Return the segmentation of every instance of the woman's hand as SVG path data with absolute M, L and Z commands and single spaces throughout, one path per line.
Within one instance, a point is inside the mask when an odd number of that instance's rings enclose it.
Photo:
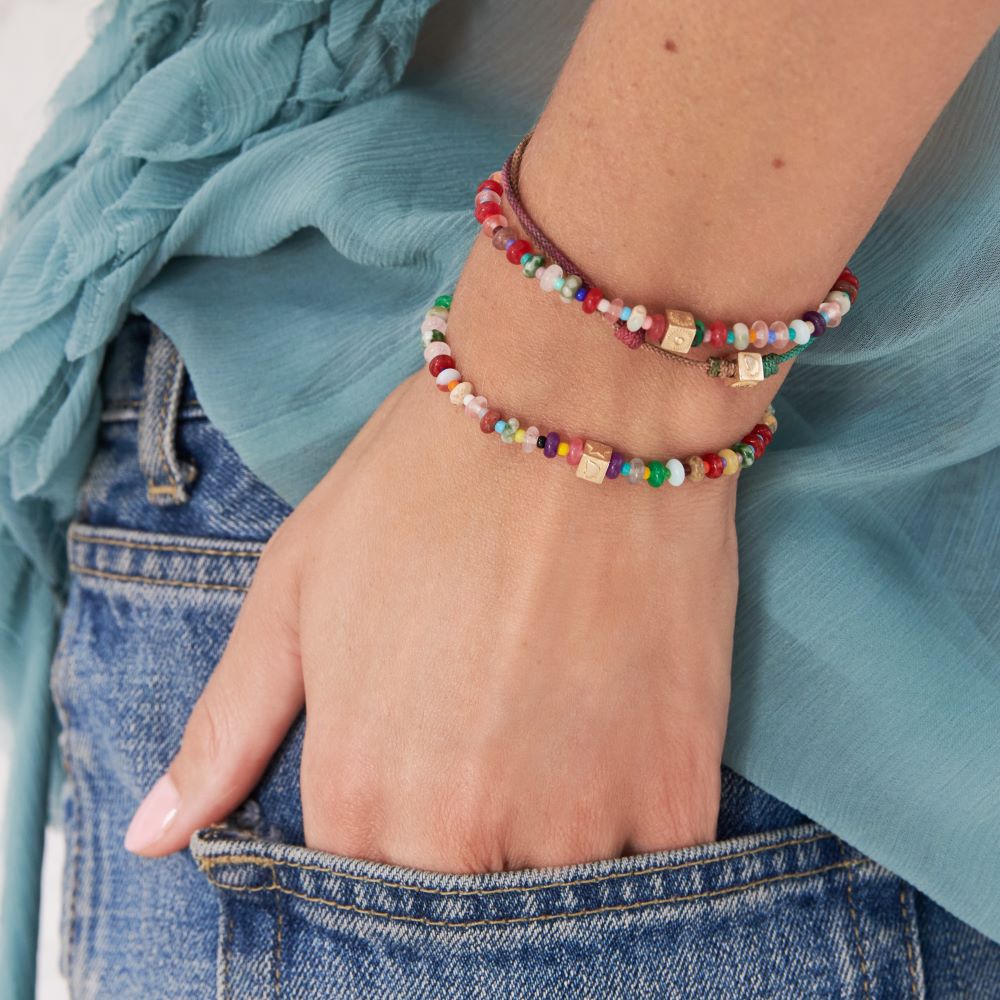
M 580 481 L 562 458 L 547 459 L 487 436 L 420 371 L 390 395 L 330 472 L 282 526 L 266 548 L 225 653 L 191 716 L 180 752 L 131 829 L 127 846 L 141 854 L 161 855 L 184 847 L 194 829 L 223 818 L 247 798 L 304 701 L 307 714 L 301 781 L 306 843 L 325 851 L 433 870 L 460 872 L 557 865 L 703 842 L 715 838 L 737 584 L 735 477 L 678 488 Z M 456 296 L 448 338 L 465 370 L 492 401 L 505 355 L 525 360 L 514 330 L 479 278 L 476 252 Z M 628 352 L 599 328 L 586 343 L 606 360 L 632 363 L 630 391 L 673 366 Z M 737 439 L 738 433 L 696 428 L 705 448 Z M 514 370 L 502 396 L 513 403 L 542 376 L 519 383 Z M 558 322 L 586 322 L 561 306 L 531 301 Z M 608 405 L 596 388 L 578 393 L 583 413 Z M 629 420 L 629 406 L 614 406 L 589 424 Z M 521 288 L 493 281 L 509 312 Z M 540 398 L 515 407 L 527 416 L 553 406 Z M 544 425 L 587 431 L 583 415 Z M 641 436 L 640 428 L 623 426 L 620 436 Z M 484 378 L 495 362 L 490 390 Z

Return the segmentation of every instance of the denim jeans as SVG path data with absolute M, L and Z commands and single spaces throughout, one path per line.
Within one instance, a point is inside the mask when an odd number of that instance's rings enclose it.
M 693 847 L 550 869 L 449 876 L 327 854 L 304 847 L 298 778 L 303 720 L 292 730 L 254 794 L 225 824 L 197 832 L 189 851 L 161 860 L 142 860 L 123 851 L 123 833 L 140 799 L 171 762 L 188 714 L 224 647 L 264 543 L 290 511 L 285 503 L 252 475 L 202 413 L 170 341 L 132 317 L 113 347 L 104 374 L 105 409 L 100 438 L 69 537 L 72 586 L 53 672 L 53 691 L 62 726 L 67 846 L 63 923 L 63 965 L 74 996 L 89 998 L 492 998 L 905 998 L 1000 997 L 1000 947 L 943 911 L 919 891 L 789 806 L 724 767 L 718 840 Z

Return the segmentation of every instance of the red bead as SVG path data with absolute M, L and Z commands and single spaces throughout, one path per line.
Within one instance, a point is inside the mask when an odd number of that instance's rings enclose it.
M 705 476 L 712 479 L 721 477 L 724 469 L 724 463 L 722 457 L 716 453 L 708 453 L 701 456 L 703 462 L 705 466 Z
M 751 432 L 761 436 L 766 446 L 770 444 L 773 439 L 773 433 L 767 425 L 759 424 L 754 426 Z
M 841 273 L 838 278 L 839 281 L 845 281 L 851 284 L 858 289 L 861 287 L 858 279 L 849 269 L 844 269 Z
M 501 207 L 499 202 L 486 201 L 488 202 L 482 202 L 476 205 L 474 214 L 477 221 L 481 223 L 488 217 L 495 214 L 501 214 Z
M 431 359 L 428 365 L 428 370 L 431 376 L 435 378 L 444 370 L 455 366 L 454 359 L 447 355 L 438 355 Z
M 532 252 L 532 248 L 529 242 L 522 239 L 517 239 L 506 249 L 506 256 L 508 261 L 514 264 L 519 264 L 522 256 L 526 253 Z
M 493 410 L 489 410 L 483 417 L 480 423 L 480 429 L 485 433 L 493 433 L 496 422 L 501 419 L 501 415 L 499 411 Z
M 502 196 L 503 194 L 503 187 L 499 182 L 491 178 L 479 184 L 476 191 L 477 194 L 484 190 L 490 190 Z
M 591 288 L 584 299 L 582 305 L 583 313 L 590 314 L 596 311 L 598 304 L 604 296 L 602 292 L 596 288 Z
M 765 449 L 765 445 L 763 440 L 758 434 L 747 434 L 742 440 L 742 442 L 749 445 L 753 448 L 755 459 L 760 459 L 764 453 Z
M 666 321 L 663 314 L 656 313 L 652 315 L 650 330 L 647 331 L 646 338 L 648 342 L 658 345 L 662 343 L 666 328 Z
M 714 321 L 707 328 L 708 337 L 706 338 L 714 346 L 720 347 L 725 345 L 726 341 L 726 328 L 725 324 L 719 321 Z

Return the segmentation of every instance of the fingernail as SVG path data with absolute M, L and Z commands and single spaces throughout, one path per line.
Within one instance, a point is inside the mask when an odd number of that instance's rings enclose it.
M 138 853 L 148 848 L 159 839 L 175 818 L 180 802 L 180 796 L 169 774 L 165 774 L 155 784 L 140 805 L 133 817 L 125 837 L 124 846 L 129 852 Z

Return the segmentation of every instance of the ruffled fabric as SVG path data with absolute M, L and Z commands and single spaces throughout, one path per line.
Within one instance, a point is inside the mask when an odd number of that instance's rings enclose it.
M 469 184 L 496 167 L 540 111 L 586 7 L 584 0 L 441 2 L 346 0 L 274 3 L 123 2 L 102 7 L 96 44 L 59 93 L 61 111 L 16 187 L 0 262 L 0 662 L 8 704 L 22 704 L 15 796 L 35 788 L 44 772 L 47 666 L 64 574 L 61 531 L 91 450 L 99 406 L 95 384 L 105 344 L 130 308 L 147 312 L 178 344 L 206 412 L 256 474 L 294 504 L 311 488 L 383 397 L 421 362 L 412 333 L 426 302 L 454 282 L 473 234 L 466 212 Z M 1000 534 L 997 527 L 1000 361 L 988 346 L 1000 319 L 1000 131 L 1000 39 L 994 39 L 934 128 L 852 262 L 865 290 L 843 328 L 802 355 L 777 404 L 783 428 L 765 462 L 740 484 L 742 594 L 726 763 L 880 860 L 968 922 L 1000 940 L 1000 876 L 993 832 L 1000 824 L 1000 618 Z M 24 857 L 37 858 L 40 805 L 16 815 L 5 949 L 33 903 Z
M 16 730 L 7 829 L 3 943 L 12 996 L 30 996 L 51 713 L 46 700 L 48 668 L 65 576 L 63 531 L 94 441 L 99 409 L 97 382 L 104 346 L 121 323 L 137 290 L 149 282 L 170 256 L 160 249 L 183 209 L 220 169 L 246 152 L 302 130 L 348 104 L 363 102 L 394 86 L 409 61 L 420 23 L 434 0 L 372 0 L 365 2 L 246 3 L 242 0 L 109 0 L 95 12 L 95 43 L 56 93 L 54 122 L 21 171 L 5 207 L 0 268 L 0 652 L 0 686 Z M 234 232 L 227 253 L 252 252 Z

